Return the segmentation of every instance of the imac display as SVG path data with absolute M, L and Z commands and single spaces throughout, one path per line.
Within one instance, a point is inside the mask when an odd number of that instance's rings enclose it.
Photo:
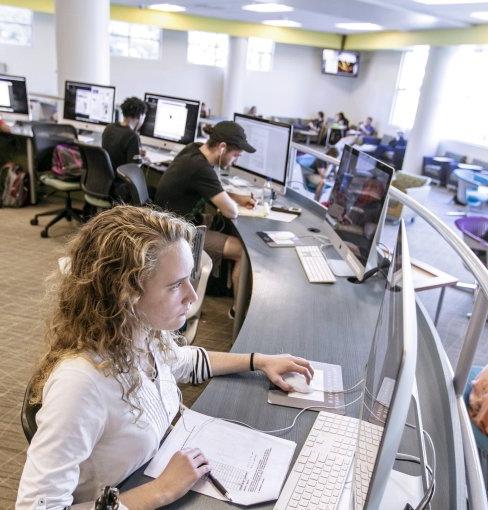
M 321 69 L 323 74 L 327 74 L 339 76 L 344 76 L 355 77 L 358 75 L 359 67 L 359 53 L 352 51 L 342 51 L 330 49 L 323 49 L 322 56 Z
M 65 82 L 64 110 L 63 119 L 81 129 L 91 130 L 95 130 L 97 125 L 103 127 L 113 122 L 114 115 L 115 87 L 69 81 Z
M 359 428 L 356 454 L 353 463 L 354 468 L 352 493 L 356 510 L 367 508 L 379 508 L 402 438 L 415 382 L 415 374 L 417 354 L 417 336 L 416 305 L 411 266 L 405 228 L 403 221 L 400 226 L 395 249 L 387 280 L 386 286 L 366 367 L 364 392 L 360 414 L 360 420 L 364 422 Z M 379 440 L 374 447 L 366 432 L 370 428 Z
M 326 219 L 327 233 L 334 247 L 354 272 L 360 281 L 364 275 L 370 255 L 375 250 L 376 244 L 384 219 L 388 192 L 393 172 L 393 168 L 358 150 L 346 145 L 344 149 L 332 191 L 327 206 Z
M 234 113 L 234 121 L 241 125 L 245 131 L 248 142 L 257 150 L 254 154 L 243 152 L 233 166 L 247 173 L 246 177 L 253 176 L 256 183 L 269 179 L 283 192 L 285 185 L 293 127 L 287 124 Z
M 29 106 L 26 81 L 24 77 L 13 76 L 0 74 L 0 113 L 3 118 L 10 120 L 29 120 Z
M 148 107 L 145 121 L 141 128 L 140 132 L 142 142 L 151 145 L 155 145 L 169 150 L 178 149 L 190 143 L 195 141 L 199 116 L 200 105 L 200 101 L 159 95 L 150 93 L 145 93 L 145 101 Z

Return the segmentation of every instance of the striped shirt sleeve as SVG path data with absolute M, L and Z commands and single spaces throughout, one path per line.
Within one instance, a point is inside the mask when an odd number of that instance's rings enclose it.
M 209 357 L 207 352 L 203 347 L 189 346 L 176 347 L 175 356 L 171 363 L 171 370 L 177 382 L 195 384 L 199 384 L 212 377 L 212 372 Z

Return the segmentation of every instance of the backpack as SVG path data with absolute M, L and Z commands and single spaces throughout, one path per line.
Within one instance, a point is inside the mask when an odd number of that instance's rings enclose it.
M 77 181 L 81 178 L 83 167 L 81 155 L 78 148 L 75 146 L 67 144 L 58 144 L 53 151 L 52 168 L 52 172 L 56 178 L 65 181 Z
M 0 170 L 0 179 L 2 183 L 2 192 L 0 198 L 0 205 L 4 207 L 21 207 L 27 205 L 29 201 L 29 181 L 27 173 L 14 163 L 12 162 L 7 162 Z

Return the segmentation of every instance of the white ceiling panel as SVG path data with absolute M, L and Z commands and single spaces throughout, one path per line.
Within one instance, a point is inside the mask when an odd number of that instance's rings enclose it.
M 242 10 L 242 6 L 251 3 L 267 3 L 263 1 L 255 2 L 251 0 L 166 0 L 166 2 L 184 6 L 187 13 L 200 16 L 259 23 L 268 19 L 288 19 L 300 22 L 304 29 L 324 32 L 353 33 L 338 29 L 334 24 L 348 22 L 365 22 L 378 24 L 386 30 L 417 30 L 465 27 L 480 23 L 469 16 L 473 11 L 488 11 L 488 2 L 471 4 L 447 5 L 427 5 L 411 0 L 281 0 L 287 5 L 294 7 L 293 12 L 271 14 L 267 13 L 258 13 Z M 118 0 L 113 3 L 137 7 L 144 7 L 157 1 L 143 0 Z

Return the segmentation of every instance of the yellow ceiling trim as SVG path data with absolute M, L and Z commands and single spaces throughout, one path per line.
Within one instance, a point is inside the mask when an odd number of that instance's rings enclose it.
M 14 7 L 25 8 L 30 9 L 37 12 L 49 13 L 53 14 L 55 9 L 54 8 L 54 0 L 0 0 L 0 4 Z
M 303 30 L 268 26 L 259 24 L 189 15 L 178 13 L 166 13 L 147 9 L 143 9 L 117 5 L 111 5 L 111 18 L 115 20 L 138 23 L 155 25 L 163 28 L 182 31 L 197 30 L 229 34 L 230 36 L 245 37 L 253 36 L 273 39 L 274 41 L 282 43 L 322 47 L 339 48 L 341 43 L 341 36 L 337 34 L 326 33 Z
M 385 32 L 370 34 L 363 34 L 347 35 L 346 42 L 345 48 L 353 50 L 368 50 L 399 49 L 415 45 L 446 46 L 468 44 L 488 44 L 488 25 L 476 25 L 471 27 L 456 29 L 433 30 L 404 32 Z

